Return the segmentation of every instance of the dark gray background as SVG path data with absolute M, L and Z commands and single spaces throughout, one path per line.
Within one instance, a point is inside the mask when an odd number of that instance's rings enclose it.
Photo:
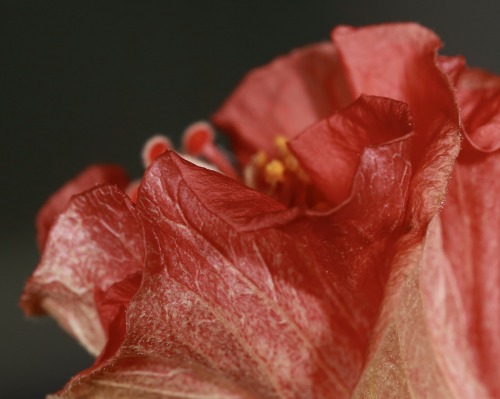
M 38 256 L 34 241 L 33 219 L 37 210 L 49 194 L 87 165 L 97 161 L 108 161 L 124 164 L 132 176 L 139 176 L 141 169 L 139 154 L 144 139 L 159 130 L 174 137 L 191 121 L 209 117 L 247 71 L 297 47 L 312 42 L 328 39 L 331 27 L 341 23 L 358 25 L 390 21 L 412 20 L 420 22 L 435 30 L 446 44 L 445 53 L 466 55 L 470 64 L 500 72 L 500 4 L 497 0 L 451 1 L 266 1 L 213 1 L 61 2 L 15 0 L 0 2 L 0 21 L 2 54 L 0 138 L 1 187 L 0 296 L 1 315 L 0 344 L 2 358 L 0 374 L 0 398 L 36 398 L 60 388 L 72 375 L 91 364 L 92 359 L 48 319 L 26 321 L 17 305 L 22 286 L 37 262 Z

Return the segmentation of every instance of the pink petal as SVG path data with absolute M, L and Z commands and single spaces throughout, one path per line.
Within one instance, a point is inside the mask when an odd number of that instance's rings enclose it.
M 129 180 L 124 170 L 120 167 L 112 165 L 92 165 L 84 170 L 76 177 L 68 182 L 50 197 L 42 207 L 38 213 L 36 220 L 37 236 L 37 241 L 40 251 L 43 250 L 50 229 L 57 217 L 66 207 L 71 197 L 99 184 L 115 184 L 120 188 L 124 190 L 128 184 Z
M 393 161 L 393 153 L 380 148 L 363 157 L 356 178 L 356 193 L 350 203 L 330 216 L 300 216 L 283 209 L 280 204 L 221 175 L 190 164 L 173 154 L 167 154 L 154 163 L 143 179 L 137 206 L 146 227 L 146 266 L 141 287 L 130 303 L 126 315 L 126 335 L 119 349 L 99 361 L 95 367 L 76 377 L 57 397 L 68 398 L 104 391 L 109 396 L 134 397 L 156 393 L 158 397 L 193 396 L 209 393 L 216 397 L 293 398 L 314 397 L 318 398 L 347 397 L 362 370 L 370 334 L 378 313 L 388 266 L 384 261 L 393 249 L 388 234 L 396 234 L 403 219 L 409 176 L 407 167 L 391 169 L 383 165 L 388 174 L 380 177 L 386 182 L 370 195 L 362 195 L 371 189 L 369 173 L 372 167 Z M 385 214 L 361 213 L 368 201 L 380 205 L 388 196 L 395 196 L 398 203 Z M 111 333 L 110 338 L 119 337 L 123 327 L 118 327 L 118 333 Z
M 279 135 L 291 138 L 313 123 L 328 116 L 351 101 L 345 86 L 335 50 L 330 43 L 321 43 L 297 50 L 286 56 L 277 59 L 270 64 L 252 71 L 237 88 L 222 107 L 214 116 L 214 123 L 229 134 L 233 144 L 233 148 L 244 165 L 249 157 L 258 150 L 264 150 L 271 156 L 275 153 L 274 138 Z
M 465 130 L 465 136 L 474 149 L 486 152 L 492 152 L 497 151 L 500 147 L 500 77 L 478 69 L 468 69 L 460 75 L 457 87 L 457 95 L 462 114 Z
M 428 259 L 426 272 L 423 276 L 424 296 L 428 304 L 427 315 L 431 331 L 442 367 L 450 385 L 457 394 L 469 397 L 496 398 L 500 396 L 500 382 L 498 378 L 498 360 L 500 356 L 500 270 L 499 244 L 500 208 L 497 201 L 500 196 L 500 184 L 498 177 L 500 170 L 500 135 L 499 78 L 482 71 L 468 70 L 459 78 L 458 97 L 462 106 L 463 118 L 468 140 L 454 170 L 445 206 L 441 215 L 441 231 L 436 232 L 438 245 L 433 246 Z
M 439 55 L 436 60 L 439 67 L 446 75 L 454 87 L 455 87 L 460 77 L 466 66 L 465 59 L 461 56 L 447 56 Z
M 411 107 L 415 117 L 416 136 L 413 140 L 413 171 L 408 206 L 408 234 L 396 239 L 385 295 L 379 318 L 372 336 L 366 366 L 353 394 L 354 398 L 382 397 L 386 398 L 453 397 L 439 357 L 436 353 L 435 338 L 427 326 L 427 305 L 422 299 L 422 287 L 421 278 L 427 274 L 420 269 L 432 242 L 432 237 L 426 242 L 426 235 L 429 223 L 436 215 L 444 199 L 447 185 L 459 147 L 459 130 L 457 109 L 449 79 L 441 71 L 443 60 L 437 65 L 435 54 L 440 42 L 435 35 L 420 26 L 412 24 L 395 24 L 357 29 L 341 28 L 334 31 L 333 38 L 343 64 L 353 95 L 363 93 L 384 95 L 407 102 Z M 459 66 L 448 64 L 448 74 Z
M 345 201 L 351 193 L 353 178 L 359 165 L 359 161 L 366 147 L 373 147 L 396 141 L 406 140 L 407 150 L 410 144 L 409 135 L 413 130 L 413 123 L 408 106 L 403 103 L 383 98 L 364 96 L 329 118 L 313 125 L 289 143 L 290 148 L 316 186 L 332 204 L 337 205 Z M 378 174 L 385 174 L 384 170 L 373 171 Z
M 352 399 L 371 398 L 405 399 L 422 398 L 455 398 L 442 373 L 427 326 L 422 297 L 420 280 L 422 276 L 421 266 L 426 236 L 416 231 L 405 236 L 397 242 L 391 264 L 391 273 L 387 284 L 383 305 L 371 340 L 369 355 L 362 374 L 352 395 Z
M 134 273 L 129 274 L 122 279 L 114 283 L 103 291 L 97 285 L 95 289 L 94 300 L 101 323 L 101 325 L 106 334 L 106 337 L 109 338 L 111 334 L 115 334 L 109 345 L 100 353 L 100 357 L 105 357 L 110 355 L 110 353 L 116 351 L 118 343 L 121 343 L 120 336 L 123 338 L 125 326 L 116 327 L 117 319 L 122 318 L 131 299 L 138 289 L 142 280 L 142 269 Z
M 414 142 L 414 158 L 420 162 L 426 162 L 425 158 L 429 155 L 426 148 L 430 141 L 451 131 L 456 137 L 458 126 L 458 113 L 449 80 L 437 65 L 438 61 L 436 53 L 441 46 L 439 38 L 431 31 L 419 25 L 409 23 L 370 26 L 362 28 L 339 27 L 333 30 L 332 39 L 337 49 L 351 93 L 354 98 L 362 94 L 382 96 L 406 102 L 411 106 L 415 121 L 416 136 Z
M 66 210 L 58 216 L 48 236 L 40 264 L 28 282 L 21 299 L 21 305 L 27 315 L 49 313 L 91 353 L 98 354 L 105 344 L 105 334 L 97 313 L 94 297 L 97 291 L 105 291 L 113 284 L 131 273 L 141 270 L 143 266 L 143 246 L 141 226 L 133 211 L 131 203 L 123 192 L 112 186 L 100 186 L 72 198 Z

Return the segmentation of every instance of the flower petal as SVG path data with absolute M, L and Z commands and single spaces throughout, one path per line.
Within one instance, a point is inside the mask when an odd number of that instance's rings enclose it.
M 99 184 L 115 184 L 120 188 L 124 190 L 129 181 L 128 177 L 122 168 L 114 165 L 93 165 L 87 168 L 57 191 L 47 200 L 38 213 L 36 220 L 37 236 L 38 246 L 41 252 L 45 245 L 50 229 L 57 217 L 66 207 L 71 197 Z
M 290 139 L 313 123 L 328 116 L 338 109 L 348 104 L 352 99 L 348 94 L 334 47 L 329 43 L 321 43 L 297 50 L 286 56 L 277 59 L 270 64 L 252 71 L 237 88 L 218 112 L 213 117 L 214 123 L 228 133 L 233 143 L 233 147 L 241 162 L 245 164 L 250 156 L 258 150 L 265 150 L 271 157 L 276 151 L 273 138 L 280 135 Z
M 135 397 L 155 393 L 160 397 L 189 396 L 198 397 L 209 392 L 213 397 L 304 398 L 348 397 L 361 372 L 371 331 L 378 314 L 388 270 L 385 259 L 392 253 L 392 240 L 388 236 L 401 234 L 398 226 L 404 218 L 405 195 L 398 189 L 386 194 L 387 185 L 368 196 L 356 195 L 349 204 L 330 216 L 290 215 L 280 204 L 224 176 L 192 165 L 171 153 L 159 158 L 145 174 L 138 197 L 137 208 L 144 220 L 146 244 L 146 265 L 140 289 L 130 302 L 126 316 L 126 335 L 119 349 L 73 380 L 57 397 L 70 398 L 105 391 L 108 397 Z M 387 195 L 398 195 L 399 202 L 398 213 L 378 214 L 360 213 L 368 201 L 383 202 Z M 369 170 L 384 158 L 367 156 L 361 163 L 355 186 L 360 193 L 370 189 Z M 394 187 L 408 187 L 409 175 L 406 169 L 397 179 L 389 178 Z M 386 160 L 392 159 L 393 154 L 388 151 Z
M 105 335 L 97 313 L 94 296 L 97 290 L 103 291 L 129 274 L 143 269 L 143 243 L 141 226 L 132 209 L 132 205 L 124 193 L 114 186 L 100 186 L 71 199 L 67 208 L 57 219 L 49 234 L 39 266 L 29 280 L 21 299 L 21 304 L 26 314 L 33 315 L 49 313 L 92 354 L 97 355 L 105 344 Z
M 431 31 L 417 24 L 404 23 L 379 25 L 363 28 L 337 27 L 332 33 L 332 39 L 337 49 L 353 97 L 363 94 L 382 96 L 406 102 L 410 105 L 415 119 L 416 135 L 414 152 L 419 159 L 427 152 L 422 149 L 452 120 L 458 125 L 458 112 L 449 81 L 437 64 L 443 62 L 438 60 L 436 52 L 442 46 L 439 38 Z
M 500 110 L 500 77 L 479 70 L 467 69 L 458 76 L 457 95 L 465 128 L 465 138 L 463 148 L 453 172 L 445 205 L 428 244 L 422 268 L 421 287 L 425 315 L 436 358 L 446 383 L 455 396 L 466 397 L 496 398 L 500 396 L 500 383 L 498 379 L 497 364 L 500 353 L 498 334 L 500 327 L 500 264 L 498 254 L 498 227 L 500 223 L 500 209 L 497 205 L 497 199 L 500 194 L 500 185 L 496 177 L 500 171 Z
M 108 340 L 108 345 L 103 349 L 95 363 L 100 363 L 100 358 L 105 358 L 116 352 L 124 336 L 125 331 L 125 327 L 123 323 L 126 309 L 131 299 L 137 291 L 142 280 L 142 270 L 129 274 L 122 279 L 114 283 L 105 290 L 101 290 L 99 286 L 95 286 L 94 300 L 102 327 Z M 108 339 L 113 333 L 113 339 Z
M 311 126 L 289 143 L 290 148 L 316 186 L 332 204 L 337 205 L 347 200 L 351 192 L 353 179 L 359 164 L 360 159 L 366 147 L 372 147 L 395 141 L 406 140 L 407 153 L 410 147 L 410 134 L 413 130 L 413 123 L 408 106 L 404 103 L 384 98 L 363 96 L 351 105 L 336 113 L 331 117 Z M 386 171 L 378 169 L 373 173 L 382 175 Z
M 445 206 L 441 215 L 441 237 L 436 240 L 442 246 L 435 246 L 430 254 L 423 277 L 423 293 L 432 336 L 440 361 L 453 389 L 458 393 L 467 397 L 496 398 L 500 396 L 500 382 L 498 378 L 498 360 L 500 356 L 500 342 L 498 338 L 500 327 L 500 259 L 498 255 L 499 243 L 500 210 L 498 203 L 500 184 L 498 177 L 500 170 L 500 153 L 483 154 L 472 162 L 459 162 L 455 168 Z M 439 257 L 443 262 L 435 261 Z
M 121 357 L 107 366 L 85 375 L 81 373 L 75 377 L 65 389 L 53 395 L 49 395 L 46 399 L 69 399 L 92 398 L 121 399 L 171 399 L 175 398 L 198 399 L 259 399 L 261 398 L 243 390 L 232 381 L 221 380 L 221 375 L 212 373 L 208 370 L 182 358 L 170 358 L 164 359 L 153 354 L 146 356 L 138 354 L 131 350 L 126 353 L 122 352 Z
M 410 192 L 410 208 L 408 213 L 411 227 L 421 226 L 425 228 L 443 201 L 447 182 L 452 170 L 454 161 L 459 151 L 460 130 L 458 110 L 450 80 L 440 68 L 436 53 L 441 44 L 439 39 L 434 33 L 419 25 L 410 23 L 397 23 L 360 28 L 340 27 L 333 30 L 332 37 L 339 54 L 352 95 L 356 96 L 362 93 L 388 97 L 408 103 L 413 113 L 415 124 L 415 135 L 412 145 L 412 156 L 413 174 Z
M 417 232 L 413 232 L 399 240 L 392 263 L 392 269 L 387 285 L 384 301 L 371 343 L 369 356 L 362 375 L 352 396 L 353 399 L 383 398 L 394 399 L 410 399 L 423 397 L 441 399 L 456 398 L 450 390 L 441 370 L 427 326 L 421 293 L 421 285 L 420 281 L 422 274 L 421 266 L 425 243 L 425 236 Z
M 457 95 L 465 127 L 465 136 L 474 149 L 484 152 L 493 152 L 500 149 L 500 77 L 478 69 L 467 69 L 460 76 L 457 86 Z
M 466 60 L 461 56 L 448 56 L 438 55 L 436 62 L 439 67 L 446 75 L 454 87 L 455 87 L 460 77 L 466 66 Z

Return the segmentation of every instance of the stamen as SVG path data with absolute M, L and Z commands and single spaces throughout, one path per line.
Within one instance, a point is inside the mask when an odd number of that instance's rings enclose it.
M 298 174 L 300 170 L 300 166 L 299 163 L 295 157 L 290 151 L 287 145 L 287 140 L 285 136 L 280 135 L 275 138 L 275 144 L 279 152 L 282 159 L 287 170 Z
M 244 170 L 245 183 L 249 186 L 265 193 L 275 198 L 287 206 L 304 206 L 311 209 L 329 209 L 329 204 L 325 202 L 320 192 L 312 185 L 309 177 L 298 160 L 289 149 L 286 137 L 281 135 L 274 138 L 274 142 L 277 153 L 277 157 L 269 161 L 266 153 L 262 151 L 256 152 L 251 159 Z
M 252 162 L 255 166 L 259 168 L 263 168 L 266 164 L 268 159 L 267 155 L 264 151 L 260 150 L 253 156 Z
M 266 182 L 271 185 L 274 185 L 279 182 L 283 182 L 284 178 L 285 168 L 282 162 L 276 159 L 274 159 L 266 165 L 264 173 L 264 177 Z
M 186 129 L 183 135 L 183 146 L 185 151 L 189 154 L 195 156 L 202 156 L 217 167 L 220 171 L 228 176 L 238 180 L 239 178 L 238 174 L 226 156 L 214 143 L 215 134 L 211 126 L 206 122 L 200 121 L 192 124 Z
M 185 151 L 189 154 L 194 156 L 203 155 L 203 152 L 206 146 L 211 144 L 213 142 L 215 134 L 212 128 L 208 123 L 203 121 L 199 121 L 192 124 L 187 127 L 183 135 L 183 144 Z
M 173 148 L 171 141 L 166 137 L 162 135 L 155 135 L 148 140 L 145 144 L 142 151 L 142 158 L 144 167 L 146 168 L 159 156 L 169 149 Z
M 287 140 L 285 136 L 279 135 L 275 137 L 275 144 L 279 151 L 281 156 L 283 157 L 290 153 L 287 144 Z

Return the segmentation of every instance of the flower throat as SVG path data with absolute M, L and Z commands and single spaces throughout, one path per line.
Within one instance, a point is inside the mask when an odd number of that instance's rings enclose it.
M 215 145 L 215 132 L 209 123 L 201 121 L 194 123 L 187 127 L 182 136 L 182 151 L 175 151 L 183 158 L 197 165 L 219 172 L 267 195 L 274 198 L 288 207 L 298 206 L 316 210 L 324 210 L 330 208 L 323 196 L 313 185 L 297 159 L 288 148 L 287 139 L 283 136 L 275 136 L 274 143 L 276 152 L 272 158 L 265 152 L 261 150 L 257 151 L 243 168 L 241 174 L 233 166 L 226 153 Z M 146 169 L 155 159 L 168 150 L 175 150 L 170 140 L 162 135 L 155 135 L 148 140 L 143 147 L 142 154 L 143 165 Z M 127 193 L 135 203 L 140 182 L 136 180 L 129 185 Z

